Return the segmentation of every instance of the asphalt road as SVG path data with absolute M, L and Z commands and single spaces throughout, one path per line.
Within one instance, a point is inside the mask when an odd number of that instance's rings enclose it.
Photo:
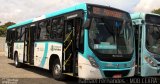
M 156 84 L 160 84 L 160 77 L 144 77 L 146 78 L 138 77 L 127 78 L 119 79 L 111 79 L 97 80 L 84 80 L 73 77 L 67 76 L 65 81 L 58 81 L 53 79 L 51 73 L 47 70 L 41 68 L 30 66 L 26 66 L 28 65 L 23 66 L 23 68 L 16 68 L 14 65 L 14 64 L 13 60 L 11 60 L 4 56 L 0 56 L 0 84 L 71 84 L 84 83 L 82 84 L 91 83 L 113 83 L 120 84 L 124 83 L 126 84 L 130 83 L 135 84 L 147 84 L 145 83 L 152 84 L 150 83 Z
M 67 76 L 66 80 L 64 81 L 58 81 L 53 79 L 51 73 L 47 70 L 42 69 L 37 67 L 29 66 L 26 65 L 21 68 L 16 68 L 14 65 L 14 64 L 13 60 L 9 59 L 8 58 L 4 56 L 0 56 L 0 84 L 2 83 L 3 84 L 72 84 L 70 83 L 74 84 L 78 82 L 78 78 Z

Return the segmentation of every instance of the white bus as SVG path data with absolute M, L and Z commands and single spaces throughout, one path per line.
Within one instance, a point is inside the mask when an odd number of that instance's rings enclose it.
M 83 3 L 63 10 L 44 15 L 43 16 L 18 23 L 9 27 L 7 33 L 7 41 L 9 49 L 8 48 L 9 53 L 9 57 L 14 59 L 16 67 L 19 67 L 23 63 L 39 67 L 46 69 L 51 70 L 54 78 L 60 80 L 64 78 L 64 74 L 75 76 L 80 78 L 91 79 L 99 79 L 109 77 L 117 78 L 124 77 L 129 77 L 134 75 L 135 68 L 134 63 L 135 63 L 134 38 L 134 34 L 132 28 L 132 22 L 129 13 L 124 11 L 109 7 L 97 5 Z

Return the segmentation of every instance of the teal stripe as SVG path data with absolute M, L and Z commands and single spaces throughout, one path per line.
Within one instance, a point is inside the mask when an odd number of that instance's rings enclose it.
M 39 42 L 34 42 L 37 43 L 48 43 L 59 44 L 63 44 L 61 42 L 57 42 L 51 41 L 41 41 Z
M 20 26 L 34 22 L 33 21 L 33 19 L 29 19 L 31 20 L 27 20 L 23 22 L 18 23 L 8 27 L 7 29 L 12 29 L 12 28 Z
M 43 67 L 46 61 L 46 59 L 48 51 L 48 43 L 46 41 L 45 46 L 44 52 L 42 60 L 40 64 L 40 67 Z

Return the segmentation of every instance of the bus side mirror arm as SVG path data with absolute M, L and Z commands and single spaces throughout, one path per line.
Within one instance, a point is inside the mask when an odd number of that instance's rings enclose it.
M 135 25 L 136 25 L 136 22 L 134 21 L 131 22 Z
M 141 23 L 144 24 L 145 22 L 146 21 L 142 20 Z

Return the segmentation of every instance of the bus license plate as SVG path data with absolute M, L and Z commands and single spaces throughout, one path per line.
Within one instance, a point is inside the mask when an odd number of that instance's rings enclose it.
M 120 74 L 116 74 L 112 76 L 114 77 L 112 78 L 122 78 L 122 75 Z

